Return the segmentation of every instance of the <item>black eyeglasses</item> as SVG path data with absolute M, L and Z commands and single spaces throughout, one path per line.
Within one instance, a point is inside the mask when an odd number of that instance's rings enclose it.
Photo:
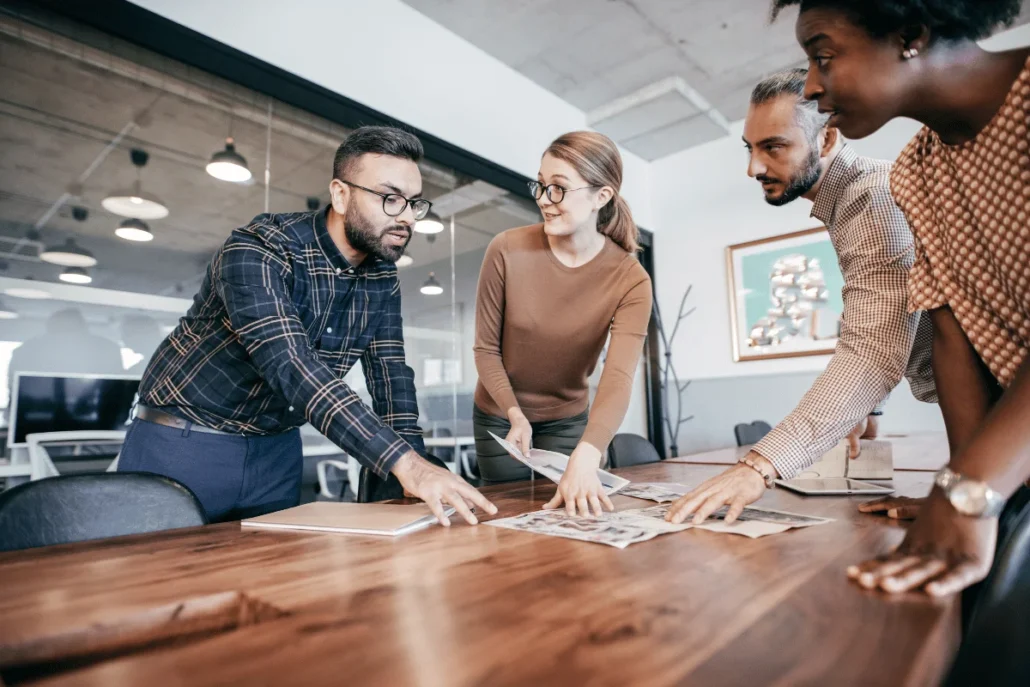
M 537 181 L 528 181 L 527 185 L 532 196 L 537 200 L 541 199 L 545 193 L 550 201 L 555 204 L 561 203 L 564 198 L 566 193 L 581 190 L 597 188 L 596 186 L 587 186 L 574 189 L 567 189 L 557 184 L 544 185 Z
M 398 217 L 410 206 L 412 210 L 415 220 L 424 219 L 431 210 L 432 203 L 424 199 L 418 199 L 410 200 L 399 194 L 389 193 L 385 194 L 341 179 L 341 183 L 379 196 L 383 199 L 383 212 L 390 217 Z

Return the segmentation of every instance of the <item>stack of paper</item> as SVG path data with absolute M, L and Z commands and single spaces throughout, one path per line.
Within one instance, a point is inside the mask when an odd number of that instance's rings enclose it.
M 436 523 L 436 518 L 425 504 L 410 505 L 345 503 L 341 502 L 315 502 L 241 521 L 242 527 L 329 532 L 389 536 L 398 536 L 422 529 Z M 453 507 L 445 510 L 448 516 L 454 513 Z

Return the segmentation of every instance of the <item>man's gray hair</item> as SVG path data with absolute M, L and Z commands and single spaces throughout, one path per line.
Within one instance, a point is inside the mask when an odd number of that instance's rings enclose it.
M 750 100 L 752 105 L 761 105 L 783 96 L 792 96 L 795 100 L 795 110 L 797 121 L 805 130 L 810 140 L 813 140 L 829 119 L 829 115 L 819 113 L 817 102 L 805 98 L 804 93 L 808 71 L 802 68 L 786 69 L 773 74 L 764 79 L 753 89 Z

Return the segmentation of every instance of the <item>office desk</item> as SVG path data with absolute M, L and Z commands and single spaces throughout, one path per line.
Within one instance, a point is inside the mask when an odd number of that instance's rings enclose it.
M 844 568 L 900 541 L 904 529 L 880 517 L 857 514 L 858 498 L 804 498 L 781 489 L 764 496 L 766 505 L 837 518 L 835 523 L 758 539 L 699 531 L 670 534 L 624 549 L 481 526 L 434 527 L 395 540 L 330 534 L 244 530 L 236 523 L 0 555 L 0 659 L 9 662 L 61 632 L 135 620 L 146 636 L 145 612 L 172 617 L 202 616 L 204 603 L 226 618 L 221 631 L 168 647 L 146 649 L 50 677 L 45 685 L 392 685 L 769 685 L 935 685 L 958 643 L 959 599 L 934 601 L 917 594 L 890 599 L 847 582 Z M 553 484 L 537 481 L 484 488 L 505 516 L 539 508 L 555 492 Z M 719 471 L 719 467 L 662 463 L 618 471 L 633 480 L 696 483 Z M 895 481 L 901 493 L 920 496 L 930 488 L 929 473 L 904 473 Z M 618 508 L 643 507 L 651 502 L 616 496 Z M 246 596 L 239 612 L 227 598 L 238 592 Z
M 891 441 L 895 469 L 905 471 L 937 471 L 949 461 L 949 449 L 946 434 L 942 432 L 929 432 L 906 435 L 883 435 L 880 440 Z M 670 459 L 671 462 L 730 465 L 737 463 L 753 446 L 733 447 L 725 448 L 685 455 Z

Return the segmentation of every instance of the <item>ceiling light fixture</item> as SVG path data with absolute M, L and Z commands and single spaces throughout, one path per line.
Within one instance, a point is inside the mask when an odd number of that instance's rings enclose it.
M 135 148 L 130 151 L 130 157 L 137 170 L 137 178 L 133 186 L 129 189 L 120 190 L 112 193 L 102 200 L 102 206 L 108 211 L 120 216 L 147 220 L 162 219 L 170 213 L 167 207 L 157 196 L 148 193 L 142 189 L 141 178 L 142 168 L 147 164 L 149 157 L 148 153 L 141 149 Z
M 137 242 L 147 242 L 152 240 L 154 236 L 148 224 L 136 218 L 129 218 L 121 222 L 115 231 L 115 235 L 125 240 Z
M 50 299 L 53 295 L 48 291 L 34 287 L 30 284 L 34 283 L 33 278 L 30 276 L 22 280 L 27 285 L 11 287 L 4 289 L 4 294 L 17 298 L 36 300 Z
M 433 235 L 441 232 L 445 229 L 443 222 L 439 216 L 430 211 L 423 219 L 417 221 L 414 228 L 416 232 Z
M 77 284 L 88 284 L 92 282 L 92 278 L 85 269 L 78 267 L 67 267 L 59 276 L 60 280 L 68 283 Z
M 0 301 L 0 320 L 6 320 L 17 319 L 19 316 L 17 312 L 9 308 L 4 304 Z
M 430 272 L 428 279 L 425 281 L 420 290 L 423 295 L 439 295 L 443 293 L 443 288 L 440 283 L 436 279 L 434 273 Z
M 233 137 L 229 136 L 226 140 L 224 149 L 215 153 L 206 167 L 207 173 L 216 179 L 236 183 L 242 183 L 252 179 L 252 174 L 247 165 L 246 159 L 236 151 Z
M 402 255 L 396 262 L 396 266 L 399 268 L 404 268 L 410 266 L 414 262 L 410 255 Z
M 49 246 L 39 253 L 39 258 L 44 261 L 56 265 L 72 267 L 91 267 L 97 264 L 96 258 L 87 250 L 77 245 L 73 238 L 68 238 L 64 244 L 57 246 Z

